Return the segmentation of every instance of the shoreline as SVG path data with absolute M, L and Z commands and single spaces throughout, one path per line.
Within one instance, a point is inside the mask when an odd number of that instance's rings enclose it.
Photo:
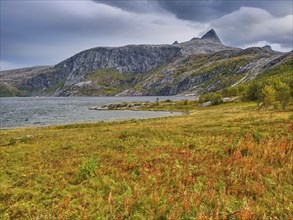
M 123 112 L 121 111 L 146 112 L 154 112 L 165 113 L 169 113 L 170 115 L 159 116 L 140 118 L 133 118 L 117 119 L 113 119 L 96 121 L 92 121 L 74 122 L 65 123 L 47 124 L 34 124 L 26 126 L 8 127 L 0 127 L 0 131 L 5 131 L 10 130 L 21 129 L 40 128 L 46 128 L 62 126 L 66 126 L 83 125 L 90 125 L 102 123 L 106 123 L 125 122 L 135 120 L 148 120 L 164 118 L 180 116 L 182 116 L 187 115 L 183 112 L 173 112 L 169 111 L 151 110 L 134 110 L 122 109 L 120 110 L 102 110 L 105 111 L 116 111 Z
M 161 108 L 154 111 L 148 111 L 152 109 L 139 109 L 140 111 L 133 111 L 134 109 L 123 109 L 125 110 L 129 110 L 129 112 L 117 111 L 101 111 L 101 112 L 89 110 L 89 107 L 99 105 L 104 105 L 112 103 L 125 102 L 140 102 L 155 101 L 157 97 L 71 97 L 67 98 L 57 97 L 52 98 L 50 97 L 41 97 L 37 98 L 31 97 L 20 97 L 14 98 L 1 99 L 1 118 L 0 129 L 6 129 L 22 127 L 40 127 L 53 125 L 79 123 L 120 120 L 125 120 L 135 118 L 144 118 L 163 117 L 173 115 L 169 113 L 182 112 L 179 110 Z M 181 99 L 184 97 L 159 97 L 160 100 L 172 99 L 173 100 Z M 145 113 L 141 111 L 147 111 Z

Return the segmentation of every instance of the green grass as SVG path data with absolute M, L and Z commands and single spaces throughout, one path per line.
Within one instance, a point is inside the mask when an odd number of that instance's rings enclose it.
M 16 96 L 20 95 L 20 91 L 19 93 L 18 89 L 14 88 L 14 87 L 3 84 L 0 84 L 0 97 L 9 97 Z
M 269 80 L 278 79 L 282 81 L 288 81 L 292 80 L 293 74 L 293 59 L 290 59 L 286 62 L 276 66 L 271 69 L 268 70 L 257 76 L 258 77 L 254 80 Z
M 281 112 L 271 111 L 256 111 L 256 103 L 230 103 L 224 105 L 201 108 L 196 108 L 188 115 L 177 117 L 142 120 L 132 120 L 116 122 L 66 125 L 38 128 L 26 128 L 7 130 L 1 130 L 0 149 L 0 219 L 292 219 L 293 208 L 292 199 L 292 122 L 293 118 L 291 105 L 288 111 Z

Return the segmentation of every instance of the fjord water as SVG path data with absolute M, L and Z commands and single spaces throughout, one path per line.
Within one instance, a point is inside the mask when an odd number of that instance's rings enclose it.
M 161 117 L 175 115 L 180 113 L 178 113 L 147 111 L 105 111 L 89 110 L 89 107 L 98 106 L 113 103 L 137 101 L 156 101 L 157 97 L 153 97 L 149 96 L 150 97 L 18 97 L 0 98 L 0 112 L 1 128 L 25 127 L 28 126 L 40 126 L 58 124 L 80 123 L 85 122 L 111 121 L 116 120 Z M 183 97 L 177 96 L 166 96 L 162 97 L 158 97 L 160 101 L 169 99 L 174 100 L 183 99 Z

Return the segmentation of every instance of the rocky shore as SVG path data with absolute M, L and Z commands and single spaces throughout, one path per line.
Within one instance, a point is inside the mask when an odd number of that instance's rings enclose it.
M 197 98 L 194 100 L 179 100 L 175 101 L 169 100 L 162 101 L 156 100 L 158 101 L 136 102 L 128 102 L 116 103 L 99 106 L 90 107 L 89 109 L 92 110 L 101 110 L 99 111 L 108 110 L 135 110 L 133 111 L 139 110 L 160 111 L 164 110 L 171 111 L 175 110 L 178 111 L 183 111 L 187 110 L 189 111 L 197 107 L 206 107 L 214 104 L 210 101 L 207 101 L 203 103 L 199 103 Z M 238 102 L 239 102 L 241 97 L 237 96 L 238 97 L 227 97 L 221 98 L 221 103 Z
M 130 110 L 137 110 L 139 106 L 140 107 L 150 107 L 158 105 L 158 103 L 156 102 L 124 102 L 120 103 L 117 103 L 100 106 L 91 107 L 88 109 L 93 110 Z

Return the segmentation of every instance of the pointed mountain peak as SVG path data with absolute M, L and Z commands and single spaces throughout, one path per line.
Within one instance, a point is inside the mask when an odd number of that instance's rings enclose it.
M 261 48 L 271 51 L 272 51 L 272 49 L 270 45 L 266 45 Z
M 179 44 L 177 40 L 171 45 L 174 45 Z
M 215 29 L 212 29 L 208 31 L 201 39 L 206 39 L 211 40 L 215 42 L 221 43 L 221 42 L 218 36 L 214 30 Z

